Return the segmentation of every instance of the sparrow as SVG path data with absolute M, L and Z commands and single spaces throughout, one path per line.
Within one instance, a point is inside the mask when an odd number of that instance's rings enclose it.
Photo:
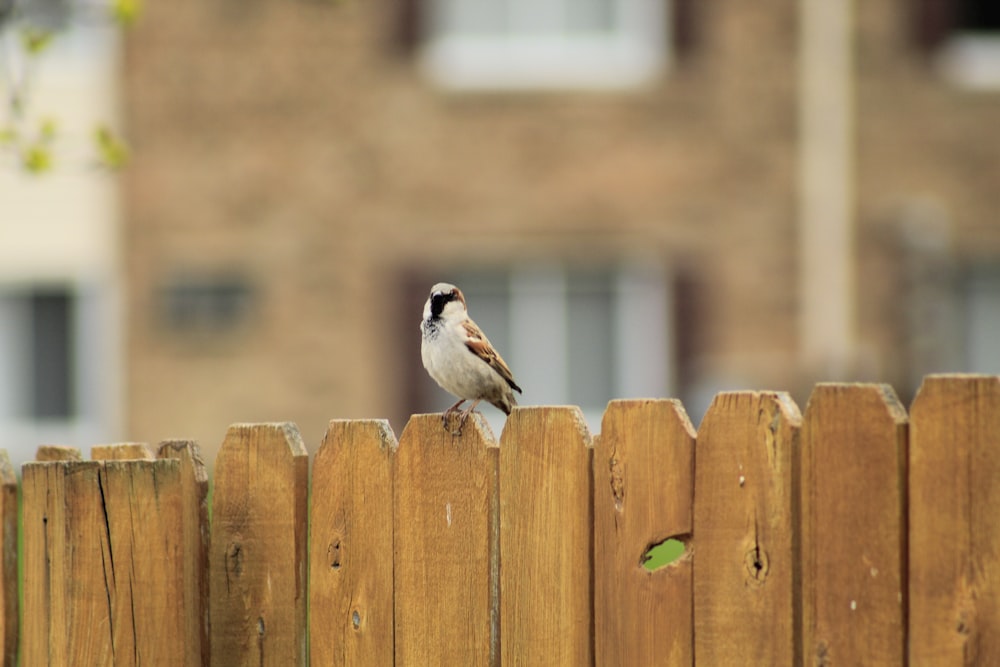
M 460 399 L 442 414 L 442 425 L 448 430 L 448 419 L 466 401 L 472 401 L 471 405 L 460 413 L 458 428 L 452 434 L 458 436 L 469 415 L 481 401 L 485 400 L 508 415 L 516 404 L 514 391 L 523 393 L 521 388 L 517 385 L 509 368 L 479 327 L 468 315 L 465 297 L 456 286 L 446 283 L 439 283 L 433 286 L 423 309 L 423 318 L 420 325 L 422 335 L 421 354 L 423 365 L 431 377 L 442 388 Z

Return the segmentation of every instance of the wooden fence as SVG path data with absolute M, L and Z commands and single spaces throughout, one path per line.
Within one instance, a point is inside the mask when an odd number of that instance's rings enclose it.
M 193 442 L 164 442 L 153 455 L 141 444 L 94 448 L 92 462 L 65 448 L 43 448 L 23 469 L 23 621 L 17 626 L 16 482 L 9 465 L 1 466 L 3 534 L 2 642 L 6 664 L 13 664 L 19 637 L 22 665 L 186 664 L 339 665 L 1000 665 L 1000 377 L 929 376 L 907 414 L 889 386 L 868 384 L 820 384 L 803 414 L 783 392 L 737 392 L 718 395 L 696 433 L 679 402 L 668 400 L 614 401 L 607 407 L 600 434 L 591 437 L 576 407 L 517 408 L 497 444 L 482 419 L 471 419 L 460 438 L 444 432 L 438 415 L 413 416 L 397 442 L 386 421 L 332 421 L 312 464 L 294 424 L 246 424 L 230 427 L 215 463 L 211 513 L 205 468 Z M 668 537 L 684 542 L 684 556 L 652 572 L 643 566 L 645 553 Z

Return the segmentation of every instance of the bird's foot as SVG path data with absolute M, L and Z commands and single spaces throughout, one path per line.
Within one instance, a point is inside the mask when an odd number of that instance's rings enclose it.
M 465 410 L 461 411 L 459 421 L 457 432 L 453 432 L 453 435 L 460 435 L 465 423 L 469 417 L 474 411 L 480 401 L 476 400 Z
M 465 422 L 464 412 L 460 413 L 457 411 L 445 413 L 442 419 L 442 424 L 445 430 L 451 435 L 456 437 L 461 436 L 463 427 Z M 450 422 L 455 421 L 450 419 L 453 415 L 457 417 L 457 424 L 453 427 Z
M 460 436 L 462 427 L 464 424 L 464 419 L 460 419 L 456 430 L 450 427 L 449 421 L 452 416 L 459 412 L 458 408 L 464 400 L 453 405 L 443 412 L 442 417 L 442 426 L 448 433 L 454 436 Z
M 455 405 L 444 412 L 442 416 L 442 425 L 451 435 L 456 437 L 461 436 L 463 428 L 470 414 L 475 411 L 476 407 L 480 401 L 475 401 L 466 409 L 459 411 L 458 407 L 461 403 Z M 458 417 L 458 422 L 456 427 L 452 428 L 449 423 L 451 417 L 457 413 Z

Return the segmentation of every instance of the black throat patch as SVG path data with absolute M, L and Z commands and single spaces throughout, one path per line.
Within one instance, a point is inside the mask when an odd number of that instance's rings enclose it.
M 431 317 L 436 320 L 440 318 L 444 308 L 447 304 L 455 299 L 455 295 L 453 292 L 443 293 L 437 293 L 431 294 Z

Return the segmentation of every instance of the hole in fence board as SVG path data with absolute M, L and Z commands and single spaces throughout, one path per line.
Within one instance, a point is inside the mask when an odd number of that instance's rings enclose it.
M 667 566 L 677 561 L 684 555 L 686 548 L 685 543 L 679 539 L 673 538 L 667 538 L 661 542 L 650 545 L 642 556 L 641 563 L 644 568 L 649 571 L 653 571 Z

